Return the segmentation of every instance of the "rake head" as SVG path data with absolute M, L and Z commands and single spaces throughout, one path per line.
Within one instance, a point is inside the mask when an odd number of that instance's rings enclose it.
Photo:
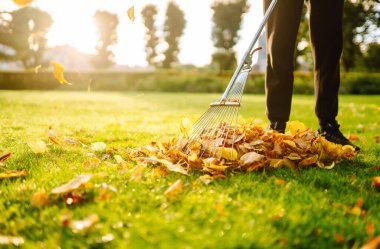
M 225 93 L 222 98 L 218 101 L 211 103 L 210 108 L 194 123 L 192 134 L 188 137 L 184 137 L 179 141 L 178 145 L 184 153 L 189 154 L 195 149 L 200 151 L 199 158 L 226 158 L 225 148 L 234 148 L 235 142 L 243 139 L 238 135 L 237 126 L 238 114 L 245 85 L 250 71 L 250 67 L 242 69 L 229 89 Z M 227 153 L 231 153 L 231 158 L 233 158 L 233 150 L 231 149 Z

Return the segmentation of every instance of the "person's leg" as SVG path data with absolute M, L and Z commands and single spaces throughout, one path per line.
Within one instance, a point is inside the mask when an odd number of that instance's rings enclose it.
M 359 148 L 351 143 L 341 132 L 336 117 L 338 113 L 338 94 L 340 83 L 340 68 L 339 64 L 343 45 L 343 34 L 342 25 L 344 0 L 310 0 L 308 5 L 310 12 L 310 35 L 314 60 L 315 87 L 316 103 L 315 111 L 318 118 L 320 127 L 319 132 L 323 136 L 328 140 L 332 142 L 344 145 L 351 145 L 358 151 Z
M 267 116 L 271 123 L 271 128 L 283 132 L 285 128 L 285 124 L 289 119 L 293 87 L 293 79 L 295 42 L 297 36 L 304 0 L 279 0 L 268 21 L 266 27 L 267 49 L 266 89 Z M 264 9 L 267 9 L 271 1 L 269 0 L 264 0 Z

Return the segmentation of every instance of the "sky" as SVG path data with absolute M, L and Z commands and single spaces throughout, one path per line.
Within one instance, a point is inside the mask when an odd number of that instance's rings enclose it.
M 137 66 L 146 66 L 144 47 L 145 43 L 144 37 L 145 31 L 140 12 L 146 4 L 155 4 L 158 8 L 157 23 L 156 23 L 158 30 L 161 30 L 164 22 L 166 7 L 169 0 L 34 0 L 30 5 L 46 11 L 52 16 L 54 22 L 47 36 L 49 47 L 68 44 L 85 53 L 95 53 L 95 46 L 98 38 L 92 17 L 96 10 L 105 10 L 117 14 L 119 18 L 118 32 L 118 42 L 113 49 L 115 56 L 116 63 L 120 65 Z M 211 59 L 211 54 L 216 50 L 213 46 L 211 38 L 212 20 L 212 11 L 210 7 L 213 0 L 177 0 L 175 1 L 185 13 L 186 27 L 180 42 L 179 62 L 183 64 L 193 64 L 197 66 L 203 66 L 209 64 Z M 235 48 L 238 54 L 238 59 L 241 58 L 248 46 L 262 18 L 262 0 L 249 0 L 250 8 L 248 13 L 244 17 L 241 29 L 239 33 L 241 38 Z M 1 6 L 1 10 L 13 10 L 19 7 L 10 0 L 2 0 Z M 133 23 L 128 19 L 127 10 L 134 5 L 136 18 Z

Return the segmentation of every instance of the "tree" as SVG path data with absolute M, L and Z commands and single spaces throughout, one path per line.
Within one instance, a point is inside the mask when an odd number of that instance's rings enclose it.
M 12 12 L 0 12 L 0 43 L 8 48 L 8 51 L 0 51 L 0 58 L 5 60 L 20 61 L 24 68 L 29 68 L 34 67 L 43 63 L 43 54 L 45 50 L 47 41 L 46 37 L 45 37 L 53 21 L 50 15 L 46 12 L 40 10 L 40 9 L 32 7 L 24 7 Z
M 368 48 L 363 59 L 364 60 L 364 64 L 368 70 L 375 71 L 380 72 L 380 44 L 375 42 L 368 45 Z
M 97 45 L 96 44 L 97 55 L 93 58 L 92 63 L 95 68 L 108 68 L 114 64 L 114 55 L 111 50 L 111 46 L 117 42 L 117 36 L 116 29 L 119 22 L 117 15 L 106 11 L 98 11 L 94 14 L 93 19 L 99 34 L 99 39 Z
M 157 8 L 156 6 L 152 4 L 148 4 L 142 9 L 141 13 L 146 30 L 145 38 L 146 40 L 145 50 L 146 54 L 146 59 L 148 63 L 148 64 L 153 66 L 157 64 L 156 59 L 157 55 L 156 48 L 159 40 L 156 34 L 157 30 L 155 24 L 155 20 L 157 13 Z
M 184 13 L 175 2 L 170 1 L 167 8 L 166 13 L 166 19 L 164 25 L 164 35 L 165 41 L 169 47 L 165 50 L 164 55 L 165 57 L 161 65 L 165 68 L 170 68 L 174 62 L 178 62 L 178 54 L 180 49 L 179 46 L 180 37 L 182 36 L 186 23 L 186 21 L 184 17 Z
M 212 38 L 215 46 L 218 50 L 212 57 L 213 62 L 219 65 L 219 69 L 223 70 L 230 69 L 236 64 L 236 57 L 233 48 L 239 39 L 238 32 L 240 29 L 243 16 L 249 9 L 249 5 L 247 4 L 247 0 L 223 1 L 218 0 L 213 3 L 211 7 L 213 11 L 213 19 Z

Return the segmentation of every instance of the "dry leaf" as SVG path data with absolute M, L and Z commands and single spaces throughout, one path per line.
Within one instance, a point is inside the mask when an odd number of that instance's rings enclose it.
M 57 79 L 60 84 L 64 84 L 71 85 L 71 83 L 67 81 L 64 77 L 63 73 L 64 71 L 64 66 L 59 63 L 55 61 L 51 61 L 51 65 L 52 64 L 54 68 L 53 73 L 54 77 Z
M 134 6 L 133 6 L 131 7 L 127 10 L 127 12 L 128 16 L 131 21 L 134 22 L 135 18 L 134 11 Z
M 238 155 L 237 151 L 233 148 L 219 147 L 216 154 L 218 156 L 216 157 L 222 158 L 233 161 L 237 159 Z
M 342 245 L 344 244 L 344 239 L 343 235 L 339 234 L 340 233 L 335 233 L 334 236 L 335 241 L 339 244 Z
M 186 117 L 182 117 L 180 125 L 180 129 L 181 133 L 184 137 L 191 137 L 193 130 L 193 126 L 191 121 Z
M 34 1 L 32 0 L 13 0 L 14 3 L 20 6 L 24 6 L 29 4 Z
M 91 150 L 96 151 L 104 151 L 106 148 L 106 144 L 103 142 L 94 142 L 96 143 L 92 143 L 91 146 Z
M 116 160 L 117 164 L 121 164 L 125 162 L 123 158 L 119 155 L 114 155 L 114 159 Z
M 0 162 L 3 162 L 8 159 L 11 155 L 11 153 L 8 153 L 4 154 L 4 155 L 0 157 Z
M 99 220 L 99 216 L 96 214 L 91 214 L 82 220 L 75 220 L 70 223 L 70 225 L 69 225 L 72 230 L 73 233 L 83 232 L 85 233 L 89 231 Z
M 380 243 L 380 238 L 379 236 L 369 240 L 366 244 L 361 247 L 360 249 L 377 249 L 379 247 Z
M 249 152 L 240 157 L 240 162 L 241 162 L 243 166 L 252 164 L 252 163 L 260 161 L 264 159 L 266 157 L 262 155 L 255 152 Z
M 215 206 L 215 208 L 219 215 L 223 217 L 226 216 L 226 212 L 224 210 L 223 206 L 219 203 L 218 202 Z
M 10 245 L 19 246 L 23 244 L 24 243 L 24 239 L 21 237 L 12 236 L 0 235 L 0 245 Z
M 48 206 L 50 202 L 48 193 L 43 189 L 42 189 L 33 194 L 30 201 L 31 205 L 37 207 L 43 207 Z
M 95 157 L 90 157 L 92 158 L 88 159 L 83 162 L 83 166 L 87 168 L 90 167 L 98 167 L 101 163 L 102 161 L 99 159 Z
M 183 191 L 183 183 L 181 179 L 178 180 L 174 183 L 166 190 L 164 194 L 168 196 L 174 196 L 178 194 Z
M 0 179 L 13 178 L 24 176 L 26 176 L 26 170 L 24 169 L 19 171 L 15 170 L 11 170 L 0 173 Z
M 57 135 L 55 131 L 50 127 L 49 126 L 48 135 L 48 136 L 51 142 L 52 141 L 54 143 L 59 145 L 60 144 L 57 138 Z
M 204 183 L 206 185 L 210 184 L 213 180 L 212 176 L 211 176 L 207 174 L 200 176 L 199 178 L 203 184 Z
M 53 194 L 62 194 L 70 192 L 78 188 L 83 184 L 88 182 L 91 179 L 92 175 L 90 174 L 86 174 L 84 175 L 80 175 L 75 178 L 71 180 L 67 183 L 55 188 L 50 192 Z
M 294 135 L 298 134 L 302 134 L 308 131 L 310 129 L 307 126 L 302 123 L 298 121 L 291 121 L 287 123 L 287 128 L 289 129 L 290 133 Z
M 43 153 L 47 151 L 47 147 L 45 143 L 41 140 L 35 140 L 31 141 L 28 141 L 27 143 L 28 145 L 34 153 L 38 154 L 39 153 Z
M 275 184 L 280 185 L 285 185 L 286 183 L 286 181 L 282 179 L 276 179 L 275 182 Z
M 380 176 L 375 176 L 377 177 L 373 177 L 372 180 L 372 186 L 379 191 L 380 191 Z

